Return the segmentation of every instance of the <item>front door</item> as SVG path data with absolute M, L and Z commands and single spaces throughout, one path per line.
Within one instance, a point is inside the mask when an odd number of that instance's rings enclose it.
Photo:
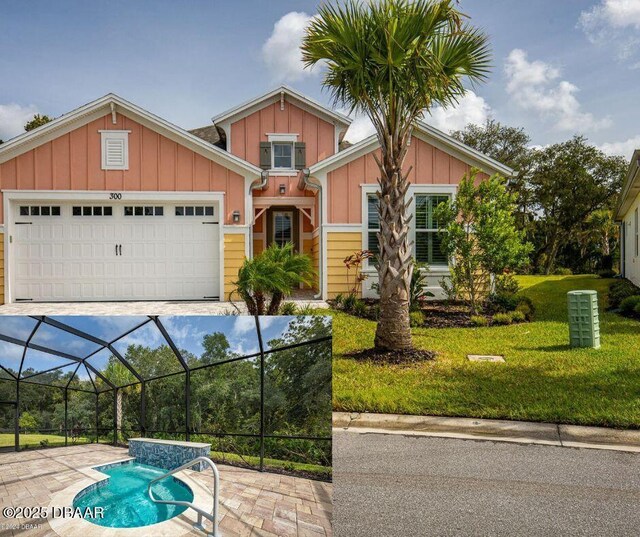
M 292 207 L 273 207 L 268 210 L 267 239 L 267 246 L 275 243 L 281 247 L 288 243 L 292 243 L 294 247 L 295 251 L 299 251 L 299 218 L 297 210 Z

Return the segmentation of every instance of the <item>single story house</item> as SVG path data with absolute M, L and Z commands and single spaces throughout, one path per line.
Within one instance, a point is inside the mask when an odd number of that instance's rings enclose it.
M 623 185 L 616 214 L 616 221 L 620 222 L 621 268 L 621 275 L 640 287 L 640 220 L 639 216 L 640 208 L 640 148 L 633 153 L 628 173 Z
M 311 255 L 318 270 L 317 297 L 330 298 L 351 288 L 342 259 L 360 249 L 376 249 L 377 214 L 375 193 L 378 170 L 373 155 L 380 149 L 375 135 L 346 148 L 342 142 L 352 120 L 285 86 L 280 87 L 214 117 L 211 124 L 189 132 L 111 93 L 0 145 L 0 303 L 26 301 L 206 300 L 227 300 L 243 258 L 255 255 L 272 243 L 293 242 L 298 251 Z M 443 197 L 454 196 L 459 181 L 473 166 L 486 174 L 510 175 L 512 170 L 430 126 L 420 122 L 413 134 L 405 166 L 410 167 L 410 210 L 414 213 L 412 235 L 417 260 L 430 263 L 430 287 L 437 292 L 439 279 L 448 273 L 447 261 L 441 252 L 432 210 Z M 364 283 L 363 296 L 374 295 L 375 270 L 369 265 L 364 270 L 373 276 Z

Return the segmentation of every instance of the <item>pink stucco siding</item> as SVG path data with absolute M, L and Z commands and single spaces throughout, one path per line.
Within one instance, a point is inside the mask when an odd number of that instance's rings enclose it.
M 257 166 L 259 165 L 259 145 L 261 141 L 268 141 L 267 133 L 285 133 L 298 134 L 298 141 L 306 144 L 306 165 L 310 166 L 334 154 L 335 150 L 335 130 L 334 125 L 305 110 L 293 104 L 285 98 L 285 105 L 282 111 L 279 102 L 269 104 L 257 111 L 231 124 L 231 144 L 230 151 L 237 156 L 244 159 Z
M 362 223 L 362 193 L 361 184 L 375 184 L 379 175 L 379 170 L 372 152 L 350 162 L 327 174 L 328 214 L 328 223 L 345 224 Z M 411 169 L 408 180 L 415 184 L 458 184 L 462 178 L 471 168 L 468 164 L 417 138 L 413 137 L 405 162 L 405 170 Z M 379 156 L 379 149 L 374 152 Z
M 244 178 L 238 174 L 165 137 L 119 113 L 117 117 L 117 125 L 112 123 L 110 114 L 78 128 L 0 165 L 0 189 L 39 190 L 99 190 L 123 192 L 130 191 L 218 191 L 225 192 L 226 223 L 231 224 L 233 210 L 239 210 L 244 220 Z M 118 130 L 130 130 L 129 141 L 129 169 L 124 171 L 101 170 L 101 140 L 99 130 Z M 2 221 L 2 205 L 0 196 L 0 221 Z

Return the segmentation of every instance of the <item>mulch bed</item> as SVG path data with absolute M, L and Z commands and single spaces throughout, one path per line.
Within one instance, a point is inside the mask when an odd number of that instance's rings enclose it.
M 376 363 L 396 365 L 413 364 L 421 362 L 435 360 L 436 356 L 436 352 L 419 349 L 413 349 L 398 351 L 379 350 L 374 348 L 370 348 L 347 353 L 345 353 L 345 357 L 351 358 L 360 361 L 367 361 Z
M 472 327 L 469 311 L 467 306 L 462 304 L 435 302 L 425 302 L 422 309 L 425 320 L 425 326 L 431 328 L 453 328 L 457 327 L 462 328 Z

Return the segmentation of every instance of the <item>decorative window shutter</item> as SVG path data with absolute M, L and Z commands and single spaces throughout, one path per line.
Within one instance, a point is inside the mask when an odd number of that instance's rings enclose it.
M 259 164 L 262 169 L 266 170 L 270 169 L 272 165 L 271 150 L 271 142 L 260 142 L 260 164 Z
M 300 170 L 306 167 L 306 148 L 304 142 L 295 142 L 295 168 Z

